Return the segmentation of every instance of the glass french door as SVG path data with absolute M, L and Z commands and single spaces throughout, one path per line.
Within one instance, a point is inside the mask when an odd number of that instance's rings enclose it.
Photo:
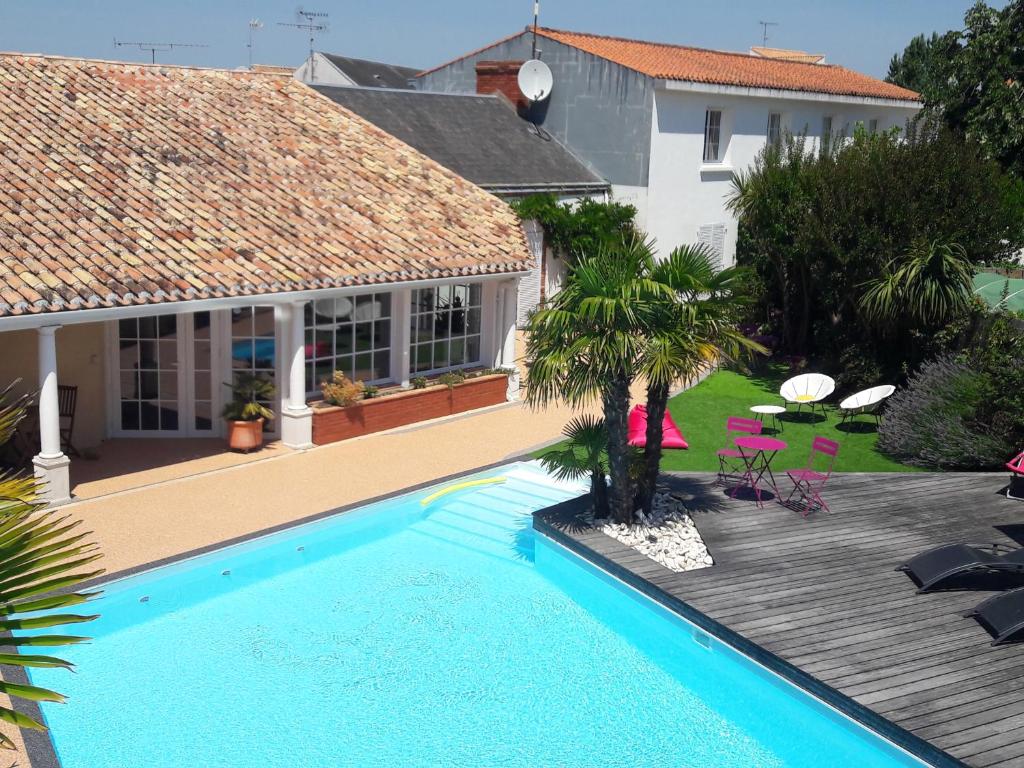
M 214 316 L 209 311 L 187 314 L 172 314 L 120 320 L 117 325 L 117 353 L 116 357 L 118 392 L 114 429 L 116 436 L 212 436 L 219 433 L 220 421 L 216 412 L 219 402 L 215 379 L 217 354 Z
M 231 370 L 232 378 L 241 373 L 248 373 L 267 380 L 277 386 L 277 340 L 274 308 L 270 306 L 250 306 L 235 308 L 229 311 L 229 327 Z M 264 421 L 263 431 L 269 435 L 277 434 L 277 419 Z M 278 410 L 278 397 L 261 403 L 277 413 Z

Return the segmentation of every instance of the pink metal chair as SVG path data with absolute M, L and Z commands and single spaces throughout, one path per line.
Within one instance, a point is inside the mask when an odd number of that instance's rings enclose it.
M 1022 452 L 1006 464 L 1006 468 L 1011 472 L 1010 482 L 1006 490 L 1006 495 L 1008 499 L 1024 500 L 1024 452 Z
M 716 453 L 719 461 L 719 469 L 717 480 L 723 484 L 729 479 L 738 479 L 743 476 L 746 471 L 742 453 L 733 443 L 734 437 L 738 435 L 760 435 L 762 431 L 762 421 L 740 417 L 728 417 L 727 422 L 727 446 Z
M 785 502 L 786 506 L 797 505 L 802 515 L 806 517 L 814 508 L 823 508 L 827 512 L 831 511 L 820 494 L 832 472 L 839 447 L 838 443 L 822 437 L 815 437 L 811 449 L 807 464 L 804 468 L 787 470 L 787 474 L 794 486 Z M 799 493 L 799 499 L 793 503 L 793 496 Z M 816 460 L 819 455 L 825 458 L 821 461 Z

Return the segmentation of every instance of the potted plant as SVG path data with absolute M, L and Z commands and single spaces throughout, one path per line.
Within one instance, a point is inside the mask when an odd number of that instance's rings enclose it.
M 274 413 L 260 401 L 272 401 L 275 395 L 275 389 L 272 382 L 264 376 L 246 372 L 235 373 L 233 383 L 224 383 L 231 388 L 232 398 L 224 408 L 222 414 L 228 424 L 228 444 L 230 449 L 248 452 L 261 447 L 263 442 L 263 426 L 266 420 L 273 419 Z

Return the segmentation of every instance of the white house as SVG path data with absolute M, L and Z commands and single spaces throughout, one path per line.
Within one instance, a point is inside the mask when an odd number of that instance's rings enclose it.
M 733 173 L 748 167 L 767 142 L 776 140 L 785 131 L 807 134 L 816 143 L 826 136 L 849 135 L 857 122 L 874 131 L 903 126 L 921 107 L 917 93 L 821 60 L 820 56 L 792 52 L 787 56 L 765 49 L 752 53 L 733 53 L 542 28 L 537 31 L 540 57 L 553 71 L 554 85 L 549 99 L 533 105 L 528 117 L 563 142 L 612 185 L 613 198 L 637 206 L 639 224 L 656 239 L 662 253 L 683 242 L 704 241 L 716 249 L 724 265 L 735 261 L 736 220 L 726 207 Z M 513 100 L 519 97 L 514 76 L 522 62 L 532 56 L 532 29 L 528 29 L 416 76 L 421 90 L 503 92 Z
M 310 446 L 315 419 L 306 401 L 317 398 L 318 384 L 338 369 L 354 379 L 396 388 L 453 369 L 514 366 L 516 291 L 532 260 L 519 221 L 505 203 L 291 77 L 271 74 L 2 54 L 0 64 L 5 96 L 0 113 L 0 362 L 0 384 L 21 378 L 23 390 L 38 391 L 38 420 L 26 436 L 36 473 L 46 481 L 50 501 L 66 502 L 73 487 L 72 447 L 84 453 L 109 440 L 145 437 L 155 441 L 223 435 L 221 412 L 234 373 L 257 373 L 276 384 L 275 420 L 266 427 L 293 448 Z M 61 386 L 78 393 L 73 436 L 61 434 Z

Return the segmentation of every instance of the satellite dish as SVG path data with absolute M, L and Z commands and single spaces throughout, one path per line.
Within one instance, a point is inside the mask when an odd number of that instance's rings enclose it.
M 553 78 L 550 68 L 540 60 L 532 59 L 525 62 L 521 67 L 518 73 L 518 85 L 523 95 L 531 102 L 542 101 L 550 95 L 553 85 Z

